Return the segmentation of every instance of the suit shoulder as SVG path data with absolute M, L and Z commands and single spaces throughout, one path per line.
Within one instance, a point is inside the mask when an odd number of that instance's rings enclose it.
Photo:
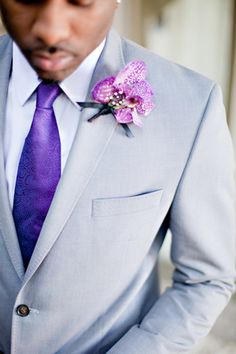
M 126 39 L 122 39 L 122 43 L 125 62 L 127 63 L 133 60 L 142 60 L 146 63 L 148 70 L 148 75 L 147 79 L 151 86 L 154 94 L 153 99 L 155 104 L 155 108 L 152 115 L 155 118 L 157 114 L 160 119 L 153 119 L 153 125 L 151 131 L 154 132 L 157 126 L 160 130 L 159 124 L 164 121 L 164 126 L 168 126 L 169 131 L 172 130 L 184 131 L 185 136 L 189 136 L 192 142 L 206 111 L 212 93 L 216 85 L 215 82 L 196 72 L 178 64 L 172 62 L 140 46 L 133 42 Z
M 208 97 L 212 89 L 215 85 L 215 82 L 201 74 L 179 64 L 170 61 L 127 39 L 122 38 L 122 40 L 125 56 L 125 61 L 128 62 L 134 60 L 142 60 L 147 64 L 149 76 L 148 80 L 158 92 L 159 88 L 160 88 L 168 93 L 172 92 L 173 93 L 178 91 L 179 94 L 183 94 L 190 98 L 195 97 L 195 102 L 204 100 L 204 98 Z

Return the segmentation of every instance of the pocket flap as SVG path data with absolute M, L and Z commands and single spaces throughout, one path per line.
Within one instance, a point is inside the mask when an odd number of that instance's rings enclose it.
M 154 191 L 132 196 L 126 197 L 108 198 L 104 198 L 94 199 L 92 202 L 92 214 L 94 217 L 101 216 L 109 216 L 134 213 L 144 211 L 148 209 L 157 207 L 159 204 L 162 196 L 163 190 L 159 189 Z

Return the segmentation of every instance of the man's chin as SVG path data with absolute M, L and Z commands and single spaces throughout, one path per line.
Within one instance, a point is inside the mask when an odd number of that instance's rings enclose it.
M 37 73 L 38 77 L 42 80 L 50 82 L 57 82 L 62 81 L 67 77 L 74 71 L 72 70 L 67 70 L 55 72 L 47 72 L 39 70 L 35 68 L 34 69 Z
M 62 81 L 74 71 L 81 62 L 74 59 L 76 58 L 72 55 L 60 53 L 56 53 L 52 55 L 46 55 L 46 53 L 40 53 L 34 52 L 29 56 L 28 60 L 32 67 L 37 72 L 38 76 L 44 80 L 57 81 Z

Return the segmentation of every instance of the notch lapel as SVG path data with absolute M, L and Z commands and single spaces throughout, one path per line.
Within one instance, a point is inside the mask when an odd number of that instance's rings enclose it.
M 24 280 L 24 284 L 28 281 L 45 258 L 63 229 L 85 188 L 93 174 L 100 160 L 112 137 L 117 126 L 117 123 L 112 115 L 102 116 L 92 122 L 87 121 L 94 114 L 94 110 L 85 108 L 81 115 L 78 129 L 65 168 L 44 224 L 26 273 Z M 124 66 L 124 62 L 121 47 L 121 41 L 119 36 L 115 33 L 111 32 L 108 37 L 105 47 L 95 69 L 90 85 L 89 92 L 90 92 L 95 83 L 108 76 L 115 75 Z M 89 93 L 86 100 L 92 100 Z
M 0 64 L 0 203 L 1 207 L 0 218 L 0 231 L 4 240 L 9 256 L 16 272 L 21 281 L 24 275 L 24 269 L 19 245 L 9 200 L 7 183 L 5 174 L 4 153 L 3 139 L 5 119 L 6 111 L 7 95 L 12 59 L 12 42 L 8 36 L 4 36 L 1 43 L 0 50 L 1 55 Z

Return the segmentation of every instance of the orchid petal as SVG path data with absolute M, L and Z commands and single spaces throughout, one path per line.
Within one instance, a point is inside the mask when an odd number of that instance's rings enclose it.
M 123 108 L 125 109 L 120 109 L 114 112 L 116 120 L 120 123 L 131 123 L 133 120 L 132 114 L 132 110 L 128 108 Z
M 114 86 L 120 88 L 125 84 L 131 85 L 140 81 L 144 80 L 147 74 L 147 69 L 146 64 L 142 61 L 135 60 L 126 65 L 124 69 L 119 72 L 114 82 Z
M 145 100 L 144 102 L 136 106 L 137 112 L 142 115 L 146 116 L 152 111 L 155 106 L 155 104 L 150 100 Z
M 149 99 L 153 96 L 153 92 L 151 86 L 146 80 L 143 80 L 129 87 L 125 90 L 127 98 L 137 96 L 141 97 L 143 99 Z
M 138 126 L 141 127 L 142 127 L 143 123 L 136 110 L 133 110 L 132 115 L 133 119 L 133 123 Z
M 115 90 L 113 84 L 115 80 L 115 77 L 107 77 L 107 78 L 98 82 L 92 90 L 92 97 L 96 102 L 107 103 L 110 101 L 110 96 L 112 96 Z

